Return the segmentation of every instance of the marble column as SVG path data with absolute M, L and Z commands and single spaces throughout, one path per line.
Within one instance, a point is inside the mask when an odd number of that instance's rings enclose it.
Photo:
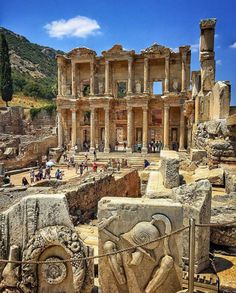
M 147 152 L 147 147 L 148 131 L 148 111 L 147 107 L 143 107 L 143 138 L 142 149 L 142 153 L 146 154 Z
M 61 64 L 61 95 L 64 96 L 66 95 L 66 74 L 65 65 L 63 64 Z
M 63 147 L 63 134 L 62 119 L 62 114 L 61 110 L 58 110 L 58 115 L 57 113 L 58 117 L 57 115 L 58 120 L 57 122 L 58 124 L 57 123 L 58 131 L 58 147 L 61 148 Z
M 72 128 L 71 143 L 72 147 L 74 147 L 76 145 L 77 141 L 77 120 L 76 115 L 77 117 L 76 109 L 74 109 L 70 110 L 72 111 Z
M 128 106 L 130 107 L 127 107 L 127 152 L 132 153 L 133 149 L 133 112 L 132 107 Z
M 93 59 L 90 63 L 90 95 L 94 95 L 95 85 L 95 64 Z
M 72 97 L 74 97 L 74 99 L 77 95 L 77 87 L 76 72 L 76 63 L 72 61 L 71 66 L 72 77 L 71 75 L 72 83 Z
M 108 95 L 109 95 L 110 91 L 109 86 L 109 68 L 110 70 L 109 66 L 110 68 L 109 62 L 107 59 L 105 62 L 105 93 L 103 94 Z
M 183 51 L 185 52 L 182 52 L 182 59 L 181 66 L 182 74 L 181 89 L 182 92 L 186 92 L 186 62 L 187 52 Z
M 170 68 L 169 64 L 170 66 L 170 56 L 168 55 L 166 55 L 165 60 L 165 77 L 164 88 L 164 92 L 167 93 L 169 92 L 169 82 L 170 70 L 169 66 Z
M 104 151 L 105 153 L 109 153 L 110 151 L 110 126 L 109 128 L 110 124 L 109 113 L 109 108 L 105 108 L 105 140 Z
M 144 93 L 148 93 L 148 87 L 149 71 L 149 62 L 148 58 L 144 58 Z
M 164 142 L 163 149 L 165 150 L 169 150 L 169 114 L 170 106 L 168 105 L 164 105 Z
M 184 108 L 182 105 L 180 108 L 180 129 L 179 146 L 179 151 L 184 151 L 185 149 L 184 145 L 185 143 L 185 121 L 184 112 Z
M 90 119 L 90 152 L 92 153 L 95 149 L 95 108 L 91 108 Z
M 60 96 L 62 94 L 61 83 L 62 68 L 61 64 L 62 63 L 58 62 L 58 95 Z
M 128 89 L 127 93 L 130 94 L 132 94 L 133 90 L 132 92 L 132 78 L 133 78 L 132 74 L 132 70 L 133 58 L 129 58 L 128 61 Z

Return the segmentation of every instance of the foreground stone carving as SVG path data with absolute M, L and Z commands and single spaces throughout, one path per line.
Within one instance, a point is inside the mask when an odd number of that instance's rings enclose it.
M 211 215 L 211 206 L 212 188 L 210 182 L 207 180 L 200 180 L 200 181 L 187 185 L 183 185 L 179 187 L 172 190 L 172 197 L 179 203 L 183 204 L 184 216 L 184 224 L 188 225 L 189 218 L 194 218 L 197 224 L 210 223 Z M 208 267 L 209 263 L 210 231 L 210 228 L 197 228 L 196 231 L 195 258 L 195 269 L 196 273 L 197 273 Z M 183 244 L 184 254 L 184 260 L 187 264 L 188 256 L 189 242 L 188 235 L 188 231 L 184 231 L 184 240 Z
M 174 158 L 170 158 L 164 157 L 161 161 L 161 166 L 160 170 L 163 178 L 163 184 L 165 188 L 171 188 L 178 187 L 180 183 L 179 172 L 179 160 Z
M 179 228 L 182 226 L 182 206 L 170 200 L 134 199 L 126 198 L 103 198 L 99 203 L 98 219 L 99 237 L 99 254 L 116 252 L 121 249 L 133 248 L 122 253 L 113 254 L 99 260 L 99 279 L 101 287 L 101 292 L 106 293 L 110 292 L 149 293 L 175 292 L 181 289 L 182 278 L 181 257 L 182 253 L 181 242 L 181 234 L 176 235 L 161 241 L 147 244 L 142 247 L 134 247 L 154 240 Z
M 47 293 L 78 292 L 91 292 L 93 285 L 93 277 L 92 262 L 80 259 L 92 254 L 91 250 L 85 246 L 75 230 L 68 213 L 68 209 L 65 197 L 62 193 L 55 195 L 46 195 L 30 196 L 26 197 L 12 207 L 1 214 L 0 222 L 1 226 L 1 231 L 5 231 L 5 234 L 1 232 L 0 238 L 1 244 L 1 257 L 11 260 L 18 260 L 34 262 L 41 261 L 48 261 L 52 263 L 35 264 L 33 263 L 21 264 L 14 264 L 8 263 L 5 267 L 1 267 L 1 279 L 0 288 L 1 292 L 22 292 L 26 293 L 41 292 Z M 76 261 L 63 263 L 62 260 L 72 258 L 77 259 Z M 8 249 L 11 252 L 7 254 Z

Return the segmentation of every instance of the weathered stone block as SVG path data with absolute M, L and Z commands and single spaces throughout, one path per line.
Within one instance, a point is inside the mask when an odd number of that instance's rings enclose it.
M 219 186 L 223 186 L 224 184 L 224 169 L 220 168 L 211 169 L 211 171 L 207 166 L 206 168 L 205 166 L 200 168 L 200 167 L 195 170 L 195 174 L 193 175 L 193 179 L 196 181 L 202 180 L 206 179 L 210 181 L 211 184 Z
M 207 152 L 205 150 L 195 149 L 191 149 L 190 152 L 190 160 L 196 162 L 200 162 L 203 158 L 207 157 Z
M 227 193 L 236 192 L 236 173 L 231 172 L 233 171 L 226 170 L 225 173 L 225 189 Z
M 180 183 L 179 172 L 179 160 L 174 158 L 170 158 L 164 157 L 161 162 L 161 166 L 160 170 L 163 178 L 163 183 L 165 188 L 171 188 L 178 187 Z
M 176 234 L 159 242 L 155 242 L 154 240 L 181 227 L 183 219 L 181 204 L 175 203 L 171 200 L 144 199 L 118 198 L 107 197 L 102 199 L 99 203 L 98 212 L 99 246 L 99 254 L 115 252 L 121 249 L 128 249 L 124 252 L 115 254 L 99 259 L 99 280 L 102 293 L 118 292 L 127 293 L 147 293 L 151 292 L 160 293 L 173 293 L 179 291 L 182 286 L 182 262 L 181 258 L 182 254 L 182 238 L 181 234 Z M 149 241 L 154 241 L 144 246 L 143 244 Z M 143 245 L 142 247 L 133 247 L 137 245 Z
M 210 182 L 207 180 L 203 180 L 187 185 L 183 185 L 179 187 L 172 190 L 172 197 L 179 203 L 183 204 L 184 216 L 184 225 L 188 225 L 189 219 L 194 218 L 197 224 L 208 223 L 210 222 L 211 214 L 211 206 L 212 188 Z M 196 228 L 195 259 L 195 268 L 196 274 L 209 266 L 209 254 L 210 236 L 210 232 L 209 228 Z M 187 230 L 184 233 L 183 253 L 185 262 L 188 263 L 189 235 Z

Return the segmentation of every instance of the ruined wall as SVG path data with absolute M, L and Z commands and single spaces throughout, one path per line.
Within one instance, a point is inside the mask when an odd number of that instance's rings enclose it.
M 24 134 L 23 119 L 24 114 L 23 112 L 23 108 L 21 107 L 7 107 L 9 108 L 4 107 L 2 108 L 0 108 L 0 133 L 13 134 Z
M 96 174 L 92 174 L 83 181 L 80 185 L 73 188 L 68 189 L 67 185 L 60 188 L 61 191 L 65 192 L 68 202 L 70 212 L 73 216 L 74 223 L 81 222 L 85 222 L 91 220 L 97 212 L 97 204 L 99 200 L 103 197 L 107 196 L 120 197 L 139 197 L 141 193 L 140 190 L 140 180 L 137 170 L 126 172 L 128 173 L 116 180 L 112 174 L 106 173 Z
M 207 122 L 199 123 L 193 132 L 193 147 L 207 151 L 207 156 L 210 161 L 217 163 L 221 162 L 225 162 L 229 163 L 232 162 L 236 162 L 236 137 L 234 132 L 233 134 L 231 129 L 227 126 L 226 119 L 219 119 L 217 120 L 212 120 Z

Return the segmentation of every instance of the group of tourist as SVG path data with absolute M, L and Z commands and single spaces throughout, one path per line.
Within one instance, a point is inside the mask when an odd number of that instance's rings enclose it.
M 149 144 L 148 146 L 149 152 L 156 153 L 160 153 L 160 152 L 163 148 L 163 144 L 161 140 L 154 141 L 156 140 L 152 139 Z

